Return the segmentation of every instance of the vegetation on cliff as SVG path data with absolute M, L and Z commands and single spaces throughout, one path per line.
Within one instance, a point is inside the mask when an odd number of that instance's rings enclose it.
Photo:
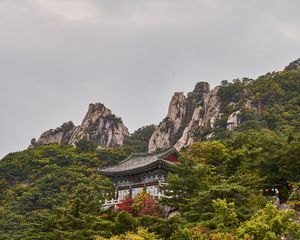
M 295 71 L 285 71 L 269 73 L 254 80 L 246 78 L 242 79 L 237 79 L 232 82 L 223 81 L 219 93 L 222 116 L 219 120 L 217 125 L 219 131 L 226 131 L 226 122 L 230 114 L 236 111 L 240 111 L 240 124 L 238 130 L 267 128 L 274 131 L 289 132 L 298 131 L 300 126 L 300 119 L 299 115 L 300 107 L 300 70 Z

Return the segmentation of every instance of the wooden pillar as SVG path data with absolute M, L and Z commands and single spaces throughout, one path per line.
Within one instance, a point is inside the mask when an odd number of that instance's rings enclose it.
M 160 190 L 161 182 L 162 181 L 158 180 L 157 193 L 159 196 L 160 194 Z
M 129 195 L 131 198 L 132 196 L 132 186 L 130 182 Z
M 115 196 L 115 200 L 118 200 L 119 199 L 118 186 L 116 184 L 115 192 L 116 190 Z

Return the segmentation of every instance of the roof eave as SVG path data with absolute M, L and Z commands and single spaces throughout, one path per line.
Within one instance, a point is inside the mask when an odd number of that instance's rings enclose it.
M 162 159 L 160 159 L 156 161 L 144 166 L 138 168 L 125 170 L 123 171 L 112 171 L 114 172 L 106 171 L 100 171 L 100 173 L 106 176 L 113 176 L 111 177 L 118 176 L 125 176 L 133 174 L 135 174 L 147 171 L 160 167 L 168 170 L 173 168 L 172 167 L 175 165 L 173 163 L 166 161 Z M 163 165 L 161 164 L 164 163 Z

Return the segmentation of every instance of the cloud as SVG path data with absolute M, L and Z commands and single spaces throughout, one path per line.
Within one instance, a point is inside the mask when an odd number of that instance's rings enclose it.
M 97 18 L 98 14 L 97 10 L 92 3 L 88 0 L 83 1 L 81 0 L 36 0 L 28 1 L 26 2 L 32 7 L 34 11 L 42 11 L 42 14 L 45 14 L 53 18 L 58 18 L 67 21 L 83 21 L 90 22 L 94 19 Z

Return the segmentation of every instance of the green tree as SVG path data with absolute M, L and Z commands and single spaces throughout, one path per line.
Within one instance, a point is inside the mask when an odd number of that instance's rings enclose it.
M 181 163 L 173 169 L 176 173 L 169 175 L 168 181 L 168 185 L 164 188 L 167 198 L 162 198 L 162 203 L 173 207 L 178 208 L 183 210 L 188 203 L 191 197 L 197 195 L 199 189 L 207 189 L 208 176 L 210 169 L 206 166 L 202 164 L 198 164 L 194 161 L 187 158 L 181 158 Z
M 125 151 L 129 153 L 146 152 L 148 151 L 148 144 L 151 137 L 155 129 L 155 125 L 147 125 L 149 126 L 145 126 L 138 129 L 131 134 L 130 134 L 128 138 L 125 139 L 123 147 L 125 150 Z
M 79 153 L 86 152 L 95 152 L 97 147 L 95 143 L 92 142 L 85 139 L 81 139 L 77 141 L 75 145 L 77 150 Z
M 138 222 L 137 221 L 132 215 L 125 211 L 120 211 L 122 212 L 119 212 L 115 220 L 114 233 L 119 234 L 126 233 L 124 232 L 130 231 L 134 231 L 134 230 L 137 226 Z
M 188 240 L 204 240 L 208 239 L 207 236 L 207 235 L 197 232 L 193 232 L 191 229 L 187 228 L 179 228 L 171 235 L 170 240 L 183 240 L 181 239 Z
M 121 235 L 111 237 L 110 240 L 159 240 L 159 236 L 156 235 L 156 234 L 148 232 L 148 230 L 143 228 L 139 227 L 136 233 L 132 232 L 127 232 Z M 105 239 L 101 237 L 97 237 L 96 240 L 103 240 Z
M 239 237 L 244 238 L 252 238 L 255 240 L 279 240 L 282 236 L 286 237 L 292 237 L 292 239 L 300 239 L 300 225 L 292 220 L 295 214 L 292 210 L 278 210 L 272 203 L 268 203 L 265 208 L 259 211 L 247 221 L 241 224 L 241 225 L 237 232 Z
M 226 200 L 218 199 L 217 200 L 213 200 L 213 204 L 214 212 L 213 217 L 211 221 L 211 223 L 215 225 L 217 230 L 220 231 L 227 231 L 237 227 L 238 226 L 238 222 L 237 213 L 236 214 L 234 203 L 229 203 L 228 204 Z

